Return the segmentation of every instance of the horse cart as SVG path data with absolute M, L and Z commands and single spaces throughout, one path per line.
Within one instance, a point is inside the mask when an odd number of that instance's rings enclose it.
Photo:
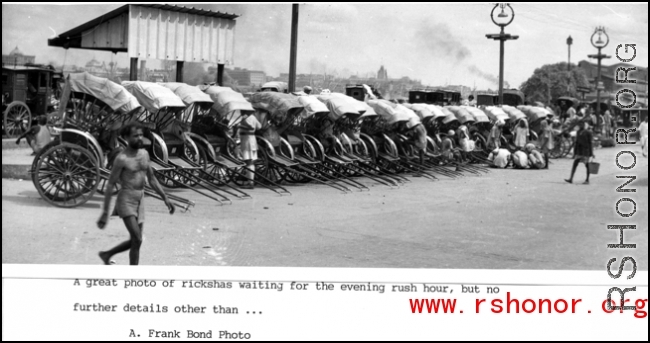
M 20 136 L 27 131 L 31 127 L 34 117 L 41 115 L 45 115 L 51 112 L 53 104 L 53 96 L 57 88 L 58 80 L 60 75 L 50 66 L 2 66 L 2 96 L 3 126 L 3 136 L 12 137 Z

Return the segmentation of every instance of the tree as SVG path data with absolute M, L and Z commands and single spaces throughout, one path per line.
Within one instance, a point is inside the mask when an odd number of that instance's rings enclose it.
M 583 69 L 573 66 L 571 72 L 567 71 L 567 63 L 562 62 L 554 64 L 548 64 L 536 69 L 531 77 L 520 86 L 520 90 L 526 95 L 526 99 L 530 103 L 537 101 L 544 103 L 548 103 L 562 96 L 578 97 L 577 87 L 589 87 L 589 82 Z

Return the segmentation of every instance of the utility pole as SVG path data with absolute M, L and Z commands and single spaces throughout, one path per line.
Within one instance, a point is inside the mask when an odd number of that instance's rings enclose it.
M 600 110 L 600 91 L 605 89 L 601 84 L 601 59 L 611 58 L 612 57 L 601 53 L 601 50 L 609 44 L 609 38 L 605 31 L 605 27 L 597 27 L 595 31 L 592 35 L 591 40 L 592 45 L 598 49 L 598 54 L 594 55 L 588 55 L 589 58 L 594 58 L 598 60 L 598 64 L 596 84 L 596 88 L 597 96 L 595 114 L 599 116 Z M 602 37 L 603 33 L 607 39 L 604 43 L 602 40 Z M 598 40 L 594 42 L 593 38 L 598 33 Z
M 290 67 L 288 85 L 290 93 L 295 91 L 296 77 L 296 65 L 297 53 L 298 31 L 299 5 L 300 4 L 292 4 L 292 17 L 291 36 L 290 59 Z

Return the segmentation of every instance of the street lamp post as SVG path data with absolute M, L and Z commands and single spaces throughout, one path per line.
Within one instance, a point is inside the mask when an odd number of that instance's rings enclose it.
M 569 72 L 571 70 L 570 63 L 570 46 L 572 45 L 573 41 L 572 37 L 570 36 L 569 36 L 566 41 L 568 46 L 568 63 L 567 67 Z
M 514 11 L 510 5 L 506 3 L 496 4 L 491 13 L 491 18 L 494 24 L 501 28 L 500 34 L 488 34 L 485 36 L 489 39 L 500 40 L 500 56 L 499 91 L 499 105 L 503 105 L 504 60 L 504 45 L 505 41 L 510 40 L 516 40 L 520 36 L 507 34 L 504 31 L 505 26 L 509 25 L 514 19 Z M 502 23 L 497 22 L 494 17 L 494 13 L 497 7 L 501 7 L 501 13 L 497 14 L 497 18 L 508 18 L 510 15 L 510 19 L 508 22 Z M 509 15 L 505 13 L 505 8 L 509 8 L 512 13 Z
M 604 27 L 597 27 L 595 31 L 591 37 L 591 41 L 592 45 L 598 49 L 598 54 L 594 55 L 588 55 L 589 58 L 594 58 L 598 60 L 596 87 L 597 98 L 596 101 L 596 115 L 599 115 L 600 109 L 600 92 L 604 87 L 601 86 L 601 60 L 606 58 L 610 58 L 612 57 L 601 53 L 601 50 L 607 46 L 609 42 L 609 38 L 606 32 Z M 606 41 L 602 41 L 602 35 L 605 35 Z M 597 41 L 593 41 L 597 33 L 598 37 Z

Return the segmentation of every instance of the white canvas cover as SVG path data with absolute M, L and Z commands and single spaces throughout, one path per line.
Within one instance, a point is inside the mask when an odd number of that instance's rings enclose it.
M 413 111 L 418 115 L 420 119 L 423 119 L 434 116 L 434 115 L 426 104 L 403 104 L 403 106 Z
M 430 111 L 435 119 L 442 117 L 445 117 L 446 115 L 442 110 L 440 106 L 434 105 L 429 105 L 431 104 L 427 105 L 427 106 Z
M 420 120 L 416 113 L 409 109 L 401 105 L 397 104 L 395 107 L 395 111 L 396 115 L 390 120 L 388 120 L 388 123 L 391 124 L 398 122 L 406 121 L 407 122 L 414 120 L 419 122 Z
M 393 117 L 397 116 L 397 113 L 395 111 L 396 104 L 390 102 L 382 99 L 376 100 L 368 100 L 367 103 L 371 108 L 373 108 L 376 113 L 385 120 L 388 121 L 392 120 Z
M 204 85 L 197 87 L 207 94 L 212 100 L 214 102 L 212 108 L 220 114 L 226 116 L 235 111 L 248 111 L 253 112 L 255 111 L 251 103 L 247 101 L 241 93 L 236 92 L 229 87 L 211 86 Z
M 133 94 L 141 105 L 150 112 L 156 112 L 161 109 L 168 107 L 175 107 L 182 108 L 186 107 L 182 100 L 169 89 L 155 83 L 140 81 L 123 81 L 122 84 L 131 94 Z
M 326 105 L 329 111 L 331 120 L 337 120 L 346 114 L 359 115 L 359 111 L 357 109 L 358 105 L 354 103 L 343 97 L 338 96 L 334 95 L 336 93 L 332 93 L 328 95 L 320 95 L 317 97 L 319 101 Z
M 481 109 L 471 106 L 462 106 L 460 107 L 468 111 L 474 118 L 477 123 L 484 122 L 489 122 L 489 118 Z
M 209 95 L 203 92 L 197 87 L 193 86 L 183 83 L 161 83 L 159 84 L 173 91 L 177 96 L 181 98 L 184 103 L 188 106 L 195 103 L 207 103 L 212 104 L 213 102 Z
M 137 99 L 126 89 L 122 86 L 107 79 L 94 76 L 87 72 L 70 74 L 67 78 L 67 84 L 72 92 L 78 92 L 87 94 L 99 99 L 115 111 L 119 111 L 127 113 L 141 106 Z
M 300 104 L 304 106 L 303 117 L 306 118 L 310 117 L 318 113 L 329 113 L 330 110 L 326 104 L 318 99 L 316 96 L 302 95 L 303 96 L 298 96 L 298 100 Z
M 514 107 L 507 105 L 503 105 L 502 108 L 508 115 L 511 120 L 515 121 L 522 118 L 526 118 L 526 115 L 520 110 L 515 107 Z
M 489 118 L 493 121 L 500 121 L 498 120 L 504 121 L 509 119 L 509 117 L 507 113 L 501 108 L 494 106 L 489 106 L 485 108 L 485 111 Z

